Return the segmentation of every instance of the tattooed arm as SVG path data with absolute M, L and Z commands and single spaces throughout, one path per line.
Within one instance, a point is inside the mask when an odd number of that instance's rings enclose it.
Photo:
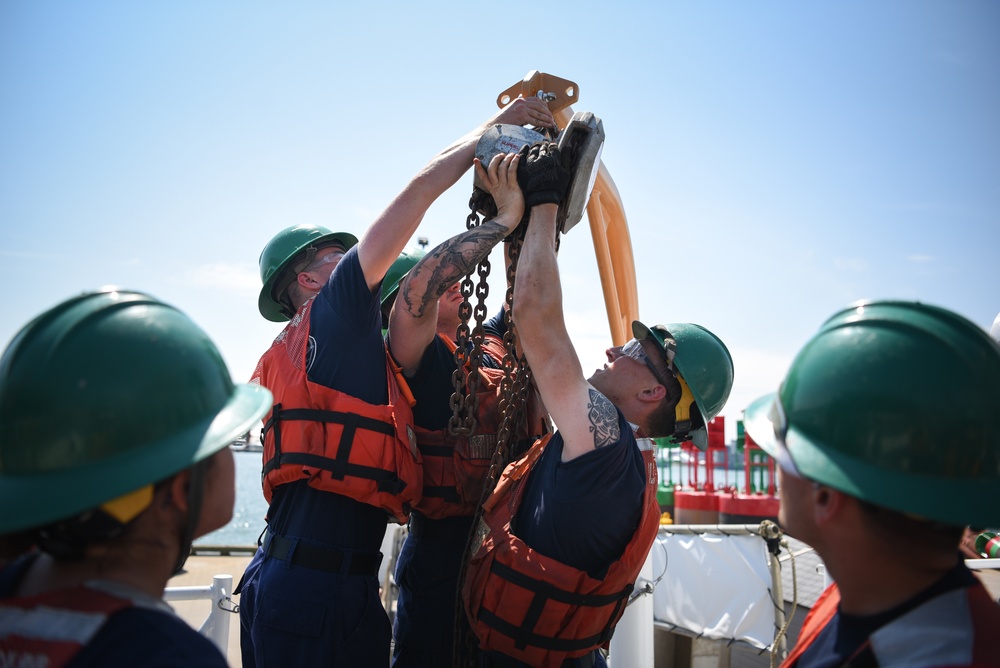
M 593 437 L 593 447 L 598 448 L 613 444 L 620 438 L 620 430 L 617 409 L 609 399 L 588 384 L 588 403 L 587 426 Z
M 617 442 L 620 436 L 617 409 L 611 401 L 588 383 L 567 331 L 563 314 L 562 297 L 555 247 L 557 205 L 544 204 L 533 207 L 519 261 L 513 304 L 513 319 L 518 331 L 518 339 L 532 371 L 532 375 L 544 403 L 563 438 L 563 461 L 568 461 L 593 450 Z
M 417 263 L 403 281 L 389 320 L 389 338 L 392 355 L 408 377 L 416 372 L 425 350 L 439 330 L 439 299 L 459 280 L 482 260 L 519 223 L 523 209 L 523 199 L 516 177 L 518 158 L 516 154 L 495 156 L 486 170 L 476 160 L 476 169 L 497 203 L 498 213 L 494 219 L 449 239 L 436 247 Z M 454 329 L 452 325 L 447 335 L 454 337 Z M 449 328 L 444 322 L 441 329 Z

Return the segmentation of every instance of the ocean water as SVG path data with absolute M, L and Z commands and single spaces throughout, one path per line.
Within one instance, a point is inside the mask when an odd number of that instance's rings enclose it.
M 194 541 L 198 545 L 225 546 L 256 546 L 257 540 L 264 528 L 267 506 L 262 493 L 261 482 L 262 452 L 233 451 L 236 467 L 236 500 L 232 520 L 226 526 Z M 660 466 L 661 484 L 669 478 L 675 485 L 688 483 L 691 473 L 682 461 L 669 462 L 661 457 Z M 743 490 L 743 469 L 714 467 L 716 487 L 735 486 Z M 704 482 L 704 471 L 701 471 L 698 482 Z
M 265 517 L 267 510 L 267 504 L 263 496 L 261 484 L 262 452 L 234 451 L 236 482 L 236 500 L 232 519 L 226 526 L 194 541 L 198 545 L 227 546 L 256 546 L 258 538 L 265 527 Z

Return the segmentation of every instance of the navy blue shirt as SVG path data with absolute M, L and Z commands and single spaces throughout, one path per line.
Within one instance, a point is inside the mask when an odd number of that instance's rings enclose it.
M 456 368 L 454 354 L 439 337 L 435 336 L 431 344 L 427 346 L 416 371 L 407 381 L 416 401 L 413 412 L 415 425 L 430 430 L 438 430 L 446 428 L 453 413 L 450 402 L 454 389 L 452 376 Z M 485 332 L 502 338 L 507 330 L 502 310 L 483 325 Z M 483 352 L 480 364 L 492 368 L 499 368 L 501 363 Z
M 307 375 L 311 381 L 351 395 L 372 404 L 383 405 L 389 401 L 386 379 L 386 365 L 378 287 L 373 291 L 368 288 L 357 254 L 356 245 L 346 253 L 314 301 L 310 315 L 310 336 L 307 357 Z
M 136 666 L 215 668 L 227 668 L 227 661 L 214 644 L 191 628 L 184 620 L 169 612 L 143 607 L 129 607 L 114 613 L 84 647 L 67 663 L 67 668 L 129 668 Z M 38 554 L 30 553 L 20 558 L 0 571 L 0 600 L 14 597 L 18 584 Z
M 645 464 L 631 427 L 619 410 L 620 440 L 614 444 L 596 449 L 567 462 L 562 462 L 563 441 L 560 432 L 555 433 L 529 474 L 523 500 L 512 528 L 514 533 L 533 549 L 546 556 L 583 571 L 596 578 L 603 577 L 611 563 L 622 556 L 639 523 L 645 490 Z
M 614 444 L 594 450 L 565 463 L 561 461 L 564 440 L 557 430 L 530 472 L 523 500 L 512 525 L 512 532 L 537 552 L 583 571 L 596 578 L 604 577 L 611 563 L 622 556 L 638 525 L 642 512 L 645 489 L 645 465 L 630 425 L 619 410 L 618 415 L 621 438 Z M 496 652 L 491 652 L 478 663 L 499 668 L 521 668 L 529 665 Z M 566 659 L 562 667 L 589 665 L 600 667 L 608 665 L 596 650 L 580 659 Z M 593 664 L 586 663 L 592 656 Z
M 114 667 L 131 668 L 135 666 L 193 668 L 226 668 L 228 663 L 215 645 L 192 629 L 186 622 L 175 616 L 144 608 L 129 608 L 113 615 L 89 644 L 68 664 L 66 668 L 82 668 L 91 667 L 110 668 Z
M 354 246 L 348 251 L 331 274 L 330 279 L 315 298 L 311 309 L 306 373 L 311 381 L 353 396 L 373 404 L 386 404 L 388 400 L 386 365 L 378 289 L 369 290 Z M 370 552 L 379 551 L 386 530 L 387 516 L 386 511 L 341 495 L 321 491 L 309 486 L 304 480 L 278 486 L 274 490 L 268 513 L 268 525 L 279 535 L 300 537 L 328 546 Z

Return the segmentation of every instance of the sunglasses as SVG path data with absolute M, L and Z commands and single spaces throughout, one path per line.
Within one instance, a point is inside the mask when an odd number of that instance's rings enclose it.
M 646 365 L 654 376 L 657 381 L 666 388 L 670 387 L 662 375 L 657 369 L 646 353 L 639 340 L 633 338 L 620 348 L 621 355 L 629 357 Z

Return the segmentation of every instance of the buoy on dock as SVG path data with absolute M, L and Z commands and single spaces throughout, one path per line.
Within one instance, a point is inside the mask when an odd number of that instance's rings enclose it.
M 780 503 L 776 494 L 775 479 L 775 462 L 744 432 L 742 420 L 737 423 L 737 448 L 743 452 L 744 468 L 744 479 L 743 492 L 734 492 L 720 499 L 720 522 L 724 524 L 733 524 L 756 523 L 767 518 L 776 522 Z

